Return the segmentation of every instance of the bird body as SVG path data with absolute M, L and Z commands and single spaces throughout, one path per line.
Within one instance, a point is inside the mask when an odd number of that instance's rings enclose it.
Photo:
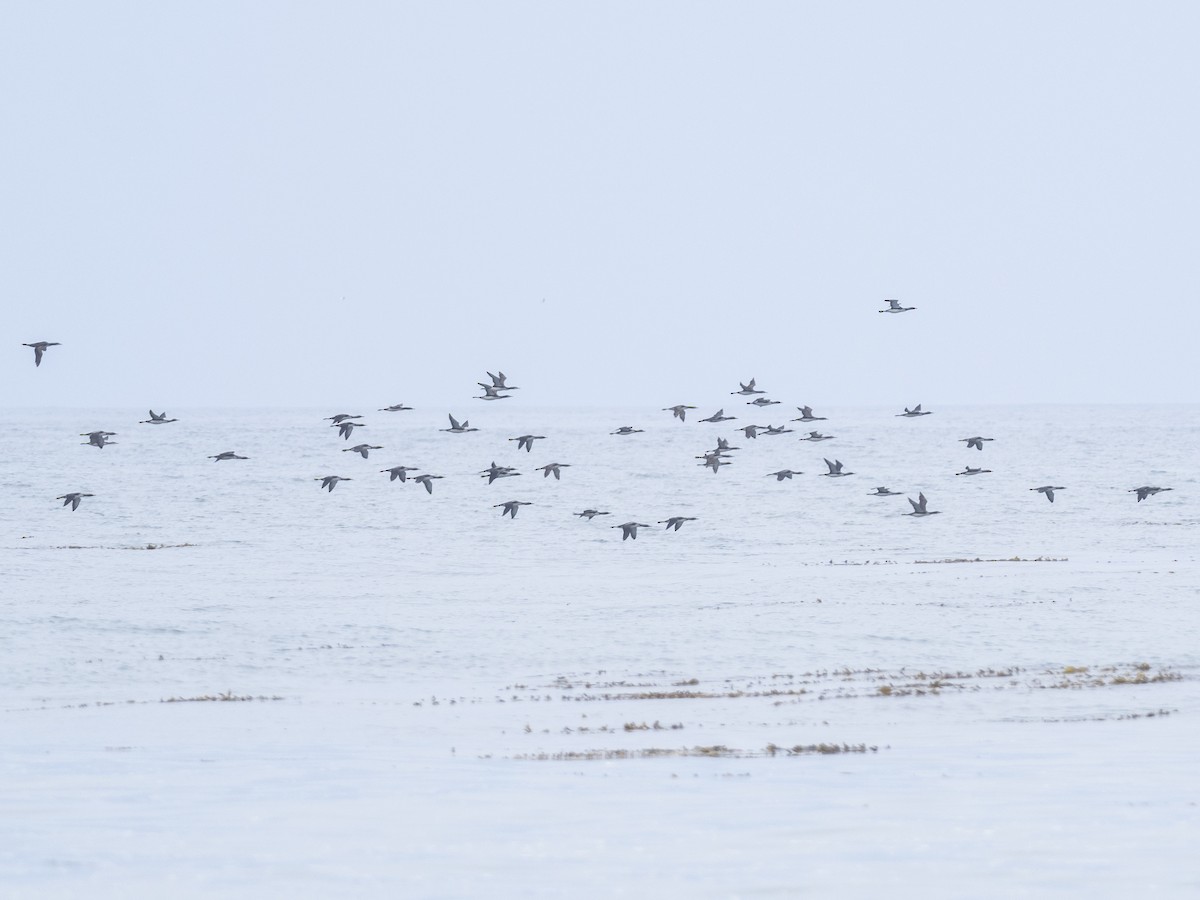
M 675 531 L 679 531 L 683 523 L 689 521 L 695 521 L 696 517 L 674 516 L 664 520 L 657 521 L 657 524 L 664 524 L 669 532 L 673 527 Z
M 417 476 L 412 479 L 414 483 L 422 484 L 425 488 L 428 494 L 432 494 L 433 492 L 432 480 L 442 478 L 445 476 L 424 474 L 424 475 Z
M 630 522 L 615 526 L 609 526 L 612 528 L 620 528 L 622 531 L 622 541 L 626 540 L 631 538 L 637 540 L 637 528 L 642 527 L 648 528 L 650 526 L 644 523 Z
M 411 467 L 401 465 L 379 471 L 389 473 L 389 481 L 395 480 L 399 480 L 403 482 L 407 481 L 407 473 L 411 471 L 418 471 L 415 467 Z
M 449 415 L 450 428 L 444 429 L 440 429 L 440 431 L 457 434 L 478 431 L 478 428 L 469 427 L 469 422 L 465 419 L 461 424 L 451 415 Z
M 82 497 L 93 497 L 94 495 L 90 493 L 76 492 L 72 492 L 55 498 L 63 500 L 63 507 L 70 505 L 73 511 L 78 510 Z
M 931 515 L 940 514 L 940 511 L 927 511 L 927 499 L 924 494 L 920 492 L 918 501 L 914 501 L 909 497 L 909 501 L 913 509 L 911 513 L 904 514 L 916 517 L 923 517 Z
M 827 458 L 823 459 L 830 471 L 820 474 L 825 477 L 842 477 L 854 474 L 853 472 L 843 472 L 843 463 L 839 460 L 832 461 Z
M 686 411 L 689 409 L 695 409 L 698 407 L 680 404 L 669 408 L 665 408 L 661 411 L 671 411 L 674 418 L 678 418 L 682 421 L 686 421 Z
M 1067 488 L 1060 486 L 1049 486 L 1049 485 L 1029 489 L 1035 491 L 1044 494 L 1050 503 L 1054 503 L 1054 492 L 1057 490 L 1063 490 Z
M 44 354 L 47 348 L 51 346 L 57 346 L 62 345 L 58 342 L 39 341 L 31 343 L 24 343 L 21 345 L 33 348 L 35 359 L 35 366 L 40 366 Z
M 515 500 L 511 500 L 500 504 L 495 504 L 493 508 L 502 508 L 501 517 L 508 515 L 514 520 L 520 507 L 526 505 L 531 505 L 532 502 Z
M 972 448 L 982 451 L 983 447 L 983 442 L 995 440 L 992 438 L 988 438 L 977 436 L 964 439 L 959 439 L 959 442 L 966 442 L 968 450 Z

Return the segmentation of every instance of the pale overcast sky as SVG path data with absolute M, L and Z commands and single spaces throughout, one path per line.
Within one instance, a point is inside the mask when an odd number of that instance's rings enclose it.
M 1200 107 L 1200 3 L 628 2 L 6 2 L 0 3 L 0 266 L 2 406 L 113 406 L 445 404 L 471 396 L 485 369 L 505 369 L 528 404 L 707 405 L 753 375 L 781 399 L 820 405 L 1197 400 Z M 60 340 L 37 370 L 25 341 Z M 898 317 L 876 313 L 887 296 L 919 308 Z

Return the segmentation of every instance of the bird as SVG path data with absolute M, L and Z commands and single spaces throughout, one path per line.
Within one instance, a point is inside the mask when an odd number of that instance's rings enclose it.
M 817 431 L 811 431 L 808 436 L 800 439 L 800 440 L 805 441 L 818 442 L 831 439 L 835 436 L 825 435 Z
M 901 306 L 900 301 L 895 299 L 888 299 L 883 302 L 888 303 L 890 307 L 877 311 L 881 313 L 900 313 L 915 310 L 917 307 L 905 307 Z
M 671 411 L 674 418 L 678 418 L 682 421 L 686 421 L 686 410 L 691 409 L 695 409 L 698 407 L 680 404 L 669 408 L 665 408 L 661 411 Z
M 761 407 L 772 405 L 776 405 L 780 402 L 763 397 L 759 397 L 752 401 L 748 401 L 746 405 L 753 405 Z
M 874 492 L 870 493 L 869 496 L 883 497 L 888 496 L 897 496 L 901 495 L 900 492 L 893 492 L 885 487 L 877 487 Z
M 614 435 L 627 435 L 637 433 L 643 433 L 643 429 L 637 429 L 630 426 L 622 426 L 609 434 Z
M 910 498 L 908 498 L 914 512 L 904 514 L 909 516 L 922 517 L 930 515 L 939 514 L 940 511 L 927 511 L 927 501 L 923 493 L 920 493 L 918 501 L 914 501 Z
M 800 417 L 790 421 L 808 422 L 822 420 L 827 420 L 827 417 L 822 417 L 813 415 L 812 407 L 806 406 L 796 408 L 802 413 Z
M 699 465 L 711 468 L 714 473 L 718 472 L 719 467 L 730 464 L 730 461 L 722 459 L 718 451 L 714 451 L 697 458 L 704 461 Z
M 1050 503 L 1054 503 L 1054 492 L 1057 490 L 1063 490 L 1067 488 L 1060 486 L 1042 486 L 1040 487 L 1032 488 L 1029 490 L 1044 494 Z
M 738 450 L 742 448 L 730 446 L 727 438 L 719 437 L 717 441 L 717 448 L 716 452 L 723 453 Z
M 457 434 L 478 431 L 477 428 L 469 427 L 469 423 L 466 419 L 460 424 L 452 415 L 448 415 L 451 428 L 445 429 L 440 429 L 440 431 Z
M 85 445 L 90 445 L 101 449 L 107 445 L 117 443 L 107 439 L 117 433 L 102 431 L 95 431 L 88 433 L 81 433 L 80 436 L 88 437 L 88 441 L 82 443 Z
M 423 484 L 428 494 L 432 494 L 433 492 L 432 480 L 442 478 L 445 476 L 424 474 L 413 478 L 413 482 Z
M 918 404 L 912 409 L 905 408 L 904 412 L 901 414 L 896 414 L 896 417 L 916 417 L 933 414 L 928 411 L 922 411 L 922 405 Z
M 637 529 L 640 527 L 650 528 L 648 524 L 633 522 L 628 522 L 615 526 L 609 526 L 612 528 L 620 528 L 623 532 L 622 537 L 622 541 L 631 538 L 637 540 Z
M 509 438 L 508 441 L 518 441 L 518 451 L 525 448 L 527 452 L 531 452 L 534 440 L 545 439 L 545 436 L 527 434 L 514 438 Z
M 753 377 L 747 385 L 739 382 L 740 390 L 730 393 L 734 395 L 750 395 L 764 393 L 766 392 L 756 389 L 756 381 Z
M 359 444 L 349 448 L 343 448 L 342 452 L 358 452 L 365 459 L 369 458 L 369 451 L 372 450 L 384 449 L 380 446 L 369 445 L 364 443 L 365 444 Z
M 35 359 L 35 366 L 40 366 L 44 354 L 47 348 L 51 346 L 61 346 L 59 342 L 38 341 L 31 343 L 24 343 L 21 345 L 33 348 Z
M 967 465 L 962 472 L 954 473 L 957 475 L 964 476 L 968 476 L 980 474 L 990 473 L 993 471 L 977 467 L 973 468 Z
M 572 514 L 578 517 L 585 518 L 589 521 L 596 516 L 603 515 L 609 515 L 609 511 L 601 511 L 589 508 L 581 512 Z
M 353 480 L 350 478 L 333 475 L 313 479 L 321 482 L 321 488 L 327 489 L 330 493 L 334 489 L 339 482 L 344 481 Z
M 698 421 L 715 423 L 725 421 L 736 419 L 736 417 L 728 417 L 724 415 L 723 409 L 719 409 L 716 413 L 709 417 L 701 419 Z
M 338 428 L 340 436 L 347 440 L 351 437 L 355 427 L 366 427 L 364 423 L 359 423 L 347 419 L 330 427 Z
M 786 428 L 786 426 L 773 426 L 769 425 L 765 428 L 764 433 L 769 436 L 775 436 L 788 433 L 793 433 L 793 429 Z
M 775 477 L 778 482 L 781 482 L 786 479 L 790 480 L 794 475 L 803 474 L 803 472 L 790 470 L 791 469 L 784 469 L 773 473 L 769 473 L 766 477 Z
M 488 469 L 484 470 L 480 473 L 481 477 L 487 477 L 489 485 L 499 478 L 518 476 L 521 474 L 511 467 L 499 466 L 493 461 Z
M 664 520 L 657 521 L 657 524 L 665 524 L 667 530 L 674 528 L 675 532 L 679 530 L 684 522 L 691 521 L 695 521 L 696 517 L 674 516 Z
M 831 461 L 825 457 L 824 461 L 829 469 L 828 473 L 821 473 L 822 476 L 829 477 L 842 477 L 853 474 L 853 472 L 842 472 L 843 466 L 840 460 Z
M 991 441 L 995 439 L 991 438 L 988 438 L 977 436 L 964 439 L 959 439 L 959 442 L 966 442 L 968 450 L 972 448 L 982 451 L 983 448 L 982 443 L 986 441 Z
M 93 497 L 94 495 L 90 493 L 77 492 L 73 492 L 54 498 L 64 500 L 63 507 L 70 505 L 73 511 L 77 510 L 83 497 Z
M 741 430 L 747 439 L 757 439 L 757 432 L 759 428 L 763 428 L 765 426 L 749 425 L 741 427 Z
M 411 467 L 401 465 L 379 471 L 389 473 L 389 481 L 398 480 L 405 482 L 407 479 L 407 473 L 411 471 L 418 471 L 417 467 Z
M 1160 492 L 1173 490 L 1173 488 L 1167 488 L 1147 486 L 1143 486 L 1129 491 L 1137 494 L 1137 501 L 1140 502 L 1150 496 L 1152 496 Z
M 500 504 L 495 504 L 493 508 L 502 508 L 501 517 L 508 515 L 514 520 L 520 507 L 526 505 L 532 505 L 527 501 L 511 500 Z
M 492 382 L 492 386 L 498 390 L 515 390 L 520 388 L 516 386 L 510 386 L 506 384 L 506 376 L 501 370 L 495 374 L 491 373 L 487 373 Z
M 241 456 L 232 451 L 225 451 L 216 455 L 207 457 L 215 461 L 238 460 L 244 460 L 249 458 L 247 457 Z
M 402 403 L 390 405 L 389 407 L 379 409 L 378 411 L 386 411 L 390 412 L 401 411 L 408 411 L 413 409 L 412 407 L 406 406 Z
M 344 421 L 357 418 L 362 418 L 361 414 L 348 414 L 340 413 L 330 417 L 327 416 L 325 420 L 330 421 L 335 425 L 339 425 Z
M 157 414 L 151 409 L 149 412 L 150 419 L 140 421 L 139 424 L 164 424 L 177 421 L 177 419 L 171 418 L 166 418 L 166 414 L 165 411 Z
M 475 399 L 490 401 L 506 399 L 510 399 L 509 395 L 500 393 L 498 388 L 481 383 L 476 383 L 484 390 L 484 395 Z
M 569 468 L 570 464 L 551 463 L 536 469 L 537 470 L 542 470 L 544 478 L 550 476 L 548 475 L 553 474 L 556 480 L 561 480 L 560 469 L 568 466 Z

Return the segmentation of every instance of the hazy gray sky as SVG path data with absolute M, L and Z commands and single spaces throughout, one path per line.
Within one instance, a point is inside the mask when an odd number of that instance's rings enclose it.
M 530 403 L 707 405 L 753 375 L 781 399 L 820 405 L 996 402 L 1197 401 L 1200 56 L 1198 3 L 787 3 L 11 2 L 0 3 L 0 289 L 2 405 L 244 405 L 444 404 L 470 396 L 484 369 L 505 369 Z M 59 340 L 38 370 L 22 341 Z M 899 317 L 876 314 L 886 296 L 919 308 Z

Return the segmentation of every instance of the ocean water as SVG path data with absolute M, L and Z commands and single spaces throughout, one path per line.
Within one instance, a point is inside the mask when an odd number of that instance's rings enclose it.
M 358 407 L 368 425 L 344 442 L 316 410 L 170 410 L 179 422 L 149 427 L 134 410 L 4 411 L 0 437 L 6 502 L 0 514 L 0 897 L 277 896 L 876 896 L 1194 896 L 1200 885 L 1197 777 L 1197 482 L 1200 406 L 932 408 L 934 415 L 906 420 L 889 408 L 816 409 L 829 420 L 749 441 L 731 425 L 784 423 L 796 411 L 725 404 L 737 422 L 679 422 L 657 409 L 541 410 L 512 401 L 388 414 Z M 431 494 L 379 472 L 400 463 L 443 476 Z M 698 464 L 719 434 L 740 448 L 717 474 Z M 488 485 L 477 473 L 494 461 L 523 473 Z M 53 498 L 71 490 L 93 493 L 74 513 Z M 104 450 L 80 444 L 96 428 L 118 433 Z M 771 753 L 769 747 L 847 747 L 845 753 Z M 1174 488 L 1140 503 L 1128 490 L 1146 484 Z M 904 516 L 920 491 L 938 516 Z M 842 460 L 851 477 L 825 478 L 823 457 Z M 480 431 L 444 434 L 449 411 Z M 512 499 L 530 502 L 511 521 L 494 505 Z M 383 445 L 366 460 L 343 449 L 359 442 Z M 958 440 L 976 434 L 996 438 L 978 453 Z M 330 473 L 352 478 L 327 493 L 316 480 Z M 675 533 L 659 523 L 674 514 L 696 517 Z M 817 444 L 797 440 L 813 427 L 836 437 Z M 612 525 L 648 522 L 633 542 Z M 1053 505 L 1029 488 L 1062 484 Z M 589 506 L 612 512 L 589 522 L 571 515 Z M 545 434 L 527 454 L 509 438 Z M 206 457 L 228 449 L 251 458 L 217 463 Z M 559 482 L 533 468 L 567 462 Z M 781 484 L 767 474 L 783 467 L 804 472 Z M 958 477 L 968 463 L 992 473 Z M 868 496 L 880 484 L 903 496 Z M 645 433 L 611 436 L 623 424 Z

